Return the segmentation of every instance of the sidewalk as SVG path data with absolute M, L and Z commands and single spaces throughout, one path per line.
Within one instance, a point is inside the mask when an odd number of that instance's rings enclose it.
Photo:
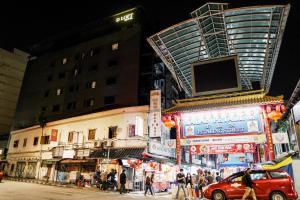
M 92 186 L 93 187 L 78 187 L 74 184 L 64 183 L 54 182 L 48 181 L 48 182 L 44 180 L 31 179 L 25 178 L 8 177 L 4 177 L 3 181 L 4 180 L 14 181 L 21 182 L 32 183 L 45 185 L 61 187 L 73 188 L 82 189 L 87 189 L 96 188 Z

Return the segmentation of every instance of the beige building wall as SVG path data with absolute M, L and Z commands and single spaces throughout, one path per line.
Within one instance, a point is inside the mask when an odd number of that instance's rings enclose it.
M 149 106 L 138 106 L 136 107 L 129 107 L 90 114 L 51 122 L 47 124 L 43 131 L 43 136 L 47 135 L 51 136 L 52 129 L 57 129 L 58 131 L 57 141 L 50 141 L 50 144 L 41 145 L 40 141 L 42 134 L 42 130 L 40 126 L 35 126 L 24 129 L 11 132 L 11 137 L 7 157 L 8 165 L 5 171 L 11 176 L 17 176 L 17 164 L 19 167 L 23 163 L 25 163 L 23 170 L 22 176 L 25 177 L 31 176 L 32 170 L 28 172 L 29 164 L 31 163 L 35 163 L 35 169 L 40 169 L 39 168 L 41 156 L 43 160 L 49 160 L 53 159 L 52 154 L 52 149 L 59 146 L 63 146 L 71 148 L 75 145 L 86 148 L 95 148 L 94 144 L 108 139 L 109 126 L 117 126 L 117 135 L 115 139 L 113 139 L 115 145 L 110 148 L 142 147 L 146 147 L 147 143 L 148 125 L 147 120 L 148 118 Z M 129 137 L 129 124 L 136 124 L 137 117 L 140 121 L 140 125 L 142 126 L 142 135 L 140 136 Z M 88 140 L 88 134 L 90 129 L 96 129 L 95 139 L 91 140 Z M 35 170 L 34 178 L 43 177 L 45 172 L 42 169 L 40 174 L 37 170 Z M 69 132 L 75 131 L 72 142 L 68 142 L 68 138 Z M 39 138 L 38 144 L 34 146 L 34 140 L 35 136 Z M 18 147 L 13 147 L 17 140 L 18 142 Z M 27 139 L 26 146 L 24 146 L 24 139 Z M 49 177 L 56 177 L 52 175 Z
M 29 55 L 26 53 L 17 49 L 12 52 L 10 52 L 0 48 L 0 148 L 6 147 L 6 137 L 4 136 L 9 134 L 12 122 L 15 112 L 22 83 Z

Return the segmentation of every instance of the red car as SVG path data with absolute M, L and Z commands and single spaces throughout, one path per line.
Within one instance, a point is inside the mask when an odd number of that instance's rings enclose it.
M 279 170 L 252 170 L 250 174 L 252 179 L 255 184 L 253 187 L 255 191 L 257 199 L 285 200 L 295 200 L 299 197 L 295 190 L 293 181 L 287 172 Z M 216 200 L 235 199 L 241 199 L 245 191 L 245 185 L 241 182 L 244 172 L 238 172 L 221 181 L 218 183 L 214 183 L 210 185 L 203 188 L 205 198 Z
M 0 170 L 0 182 L 1 182 L 4 175 L 3 171 Z

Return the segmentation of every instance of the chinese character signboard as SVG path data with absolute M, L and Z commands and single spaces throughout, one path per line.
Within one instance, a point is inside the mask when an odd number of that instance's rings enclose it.
M 213 110 L 197 112 L 182 113 L 182 119 L 184 134 L 184 136 L 200 136 L 209 135 L 228 134 L 251 133 L 261 133 L 260 107 L 247 107 L 245 108 L 237 108 L 229 109 Z
M 254 153 L 255 151 L 255 143 L 243 143 L 238 144 L 228 144 L 210 145 L 202 145 L 190 146 L 190 152 L 193 154 L 218 154 L 231 153 L 229 154 L 236 153 Z
M 52 129 L 51 132 L 51 139 L 49 140 L 56 142 L 57 141 L 58 131 L 57 129 Z
M 152 137 L 161 137 L 161 91 L 159 90 L 153 90 L 151 91 L 150 92 L 150 104 L 149 123 L 149 136 Z
M 174 146 L 173 144 L 174 148 L 169 147 L 165 145 L 163 145 L 159 142 L 154 141 L 150 141 L 149 148 L 149 152 L 152 153 L 159 155 L 170 157 L 176 158 L 175 157 L 175 144 Z M 175 143 L 174 141 L 173 143 Z

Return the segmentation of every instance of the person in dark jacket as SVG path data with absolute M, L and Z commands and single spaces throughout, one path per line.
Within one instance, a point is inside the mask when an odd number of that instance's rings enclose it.
M 148 190 L 150 190 L 152 196 L 154 196 L 152 189 L 152 187 L 151 178 L 148 176 L 147 175 L 145 185 L 146 189 L 145 187 L 145 191 L 144 195 L 146 196 Z
M 222 179 L 219 173 L 220 172 L 216 172 L 216 182 L 220 182 Z
M 255 184 L 252 180 L 250 174 L 251 170 L 249 167 L 245 172 L 245 173 L 242 178 L 242 182 L 245 184 L 246 188 L 246 190 L 242 198 L 242 200 L 245 200 L 249 195 L 250 194 L 253 200 L 256 200 L 257 199 L 255 193 L 254 188 L 253 190 L 253 185 L 255 185 Z
M 207 184 L 208 185 L 209 185 L 213 183 L 213 176 L 212 176 L 210 171 L 208 171 L 207 174 L 206 178 Z
M 120 184 L 121 184 L 120 189 L 120 193 L 121 195 L 124 191 L 125 194 L 126 190 L 125 186 L 126 182 L 126 176 L 125 172 L 126 172 L 124 169 L 120 175 Z

